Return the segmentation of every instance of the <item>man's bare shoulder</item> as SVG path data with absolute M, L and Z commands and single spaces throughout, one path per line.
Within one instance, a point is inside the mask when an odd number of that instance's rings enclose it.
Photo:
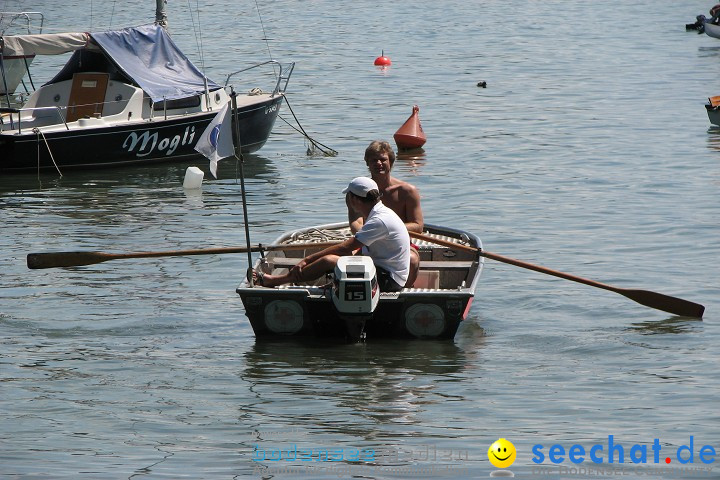
M 396 192 L 400 193 L 404 195 L 413 196 L 418 196 L 418 190 L 415 186 L 408 182 L 404 181 L 398 179 L 393 177 L 388 188 L 386 189 L 386 193 Z

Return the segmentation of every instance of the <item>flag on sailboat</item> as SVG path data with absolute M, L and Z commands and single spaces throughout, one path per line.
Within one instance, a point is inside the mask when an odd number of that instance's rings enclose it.
M 210 123 L 198 140 L 194 149 L 210 160 L 210 170 L 213 176 L 217 179 L 217 165 L 219 160 L 234 155 L 234 148 L 232 136 L 232 127 L 231 114 L 232 112 L 229 101 Z

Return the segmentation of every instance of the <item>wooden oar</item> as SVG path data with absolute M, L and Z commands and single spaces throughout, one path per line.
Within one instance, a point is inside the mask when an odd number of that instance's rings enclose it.
M 620 288 L 533 264 L 485 251 L 479 248 L 456 243 L 413 232 L 409 232 L 412 237 L 432 243 L 458 249 L 475 252 L 484 257 L 494 260 L 528 269 L 611 291 L 622 295 L 636 302 L 645 306 L 681 316 L 701 318 L 705 310 L 704 306 L 693 302 L 651 291 L 635 289 Z
M 235 247 L 169 251 L 147 252 L 136 252 L 117 254 L 92 251 L 55 252 L 43 253 L 32 253 L 27 255 L 27 264 L 30 269 L 39 269 L 59 267 L 67 267 L 91 265 L 111 260 L 137 258 L 200 255 L 239 253 L 283 250 L 289 251 L 310 248 L 323 248 L 340 243 L 337 241 L 329 242 L 304 243 L 285 245 L 257 245 L 249 247 Z

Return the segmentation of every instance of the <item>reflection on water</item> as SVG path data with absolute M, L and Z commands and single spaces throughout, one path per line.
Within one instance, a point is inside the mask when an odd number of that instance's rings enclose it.
M 13 176 L 11 181 L 3 182 L 0 187 L 0 204 L 9 216 L 34 214 L 36 220 L 40 214 L 52 222 L 69 221 L 78 226 L 82 222 L 93 224 L 129 225 L 139 222 L 157 224 L 158 215 L 188 213 L 205 208 L 225 210 L 234 215 L 237 205 L 242 205 L 238 163 L 232 159 L 219 162 L 218 179 L 214 179 L 209 172 L 207 162 L 186 162 L 153 165 L 135 168 L 121 168 L 86 171 L 75 171 L 63 177 L 24 175 Z M 246 180 L 265 180 L 273 177 L 275 167 L 266 157 L 247 154 L 243 170 Z M 187 190 L 182 187 L 186 170 L 189 166 L 199 166 L 205 173 L 201 189 Z M 169 221 L 183 222 L 188 219 L 181 215 Z M 100 229 L 92 234 L 102 237 L 104 232 Z M 283 195 L 281 191 L 274 191 L 275 196 Z
M 243 157 L 242 171 L 243 175 L 246 179 L 251 179 L 275 174 L 276 169 L 271 160 L 260 154 L 244 154 Z M 240 160 L 233 158 L 228 158 L 219 162 L 217 172 L 218 180 L 230 179 L 240 180 Z M 197 162 L 199 167 L 206 173 L 206 178 L 212 178 L 207 165 L 208 163 L 204 158 Z
M 399 151 L 396 156 L 395 171 L 400 171 L 404 173 L 408 173 L 413 175 L 417 175 L 420 173 L 420 169 L 425 166 L 427 162 L 425 149 L 419 148 L 417 149 Z
M 330 368 L 336 372 L 335 380 L 354 382 L 357 367 L 392 370 L 398 368 L 404 371 L 422 374 L 447 374 L 456 373 L 464 368 L 466 361 L 466 351 L 454 343 L 446 341 L 410 341 L 406 342 L 376 341 L 369 343 L 353 345 L 339 345 L 335 342 L 308 339 L 300 340 L 287 338 L 287 340 L 268 340 L 257 339 L 251 349 L 246 354 L 248 378 L 261 378 L 267 375 L 272 377 L 276 372 L 276 368 L 283 369 L 284 374 L 296 369 L 309 370 L 314 374 L 324 377 Z
M 698 56 L 702 58 L 715 57 L 720 57 L 720 45 L 715 46 L 702 46 L 698 48 L 699 55 Z
M 720 151 L 720 127 L 715 126 L 711 126 L 708 130 L 707 141 L 708 147 L 712 150 Z
M 84 189 L 125 187 L 129 186 L 143 188 L 173 187 L 177 185 L 182 185 L 187 168 L 194 165 L 204 171 L 204 183 L 215 180 L 209 172 L 209 162 L 203 158 L 168 163 L 159 163 L 148 165 L 128 167 L 111 167 L 102 169 L 82 170 L 69 170 L 61 177 L 55 172 L 47 171 L 40 173 L 13 174 L 10 181 L 0 183 L 0 195 L 19 195 L 26 191 L 44 190 L 60 188 Z M 243 175 L 247 179 L 272 176 L 275 168 L 271 160 L 261 155 L 244 154 Z M 219 162 L 217 172 L 218 176 L 217 180 L 240 179 L 239 162 L 232 157 Z
M 391 424 L 418 425 L 407 432 L 421 431 L 420 426 L 428 411 L 440 408 L 447 400 L 464 398 L 457 388 L 452 388 L 449 384 L 462 382 L 470 370 L 469 366 L 476 365 L 479 346 L 475 343 L 466 349 L 452 342 L 442 341 L 378 342 L 353 345 L 338 345 L 317 341 L 257 341 L 244 356 L 246 365 L 242 377 L 264 401 L 253 413 L 260 424 L 277 425 L 279 417 L 285 416 L 295 426 L 299 426 L 306 430 L 316 430 L 321 423 L 323 431 L 351 434 L 369 441 L 380 438 L 386 426 Z M 316 414 L 320 411 L 334 411 L 333 419 L 326 422 Z M 263 394 L 270 384 L 276 400 L 271 401 Z M 292 395 L 293 402 L 289 404 L 280 392 Z
M 642 335 L 675 334 L 680 334 L 692 332 L 702 327 L 702 319 L 695 319 L 684 317 L 671 317 L 661 321 L 650 321 L 634 323 L 627 330 L 634 331 Z

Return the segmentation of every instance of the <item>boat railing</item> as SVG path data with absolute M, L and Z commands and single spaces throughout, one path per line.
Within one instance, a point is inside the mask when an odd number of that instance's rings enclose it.
M 0 35 L 3 35 L 9 28 L 16 26 L 16 20 L 21 20 L 25 23 L 23 28 L 27 31 L 27 34 L 38 34 L 42 33 L 44 21 L 44 15 L 40 12 L 35 12 L 31 11 L 27 12 L 8 12 L 4 11 L 0 13 Z M 32 26 L 33 18 L 37 19 L 39 22 L 39 26 Z
M 51 111 L 55 111 L 61 122 L 48 123 L 54 125 L 61 123 L 64 124 L 67 130 L 70 130 L 62 110 L 67 107 L 55 106 L 50 106 L 48 107 L 37 107 L 13 108 L 0 108 L 0 114 L 9 114 L 10 125 L 11 130 L 15 130 L 15 122 L 13 117 L 17 115 L 17 134 L 22 134 L 22 112 Z M 0 115 L 0 125 L 4 125 L 3 115 Z M 38 117 L 32 117 L 35 119 Z
M 26 115 L 24 123 L 31 123 L 32 127 L 51 126 L 64 124 L 67 130 L 70 130 L 66 117 L 66 113 L 69 107 L 68 105 L 60 105 L 41 107 L 13 107 L 14 103 L 9 106 L 5 104 L 0 104 L 0 121 L 0 125 L 5 125 L 4 117 L 8 116 L 10 120 L 10 128 L 15 131 L 15 123 L 17 123 L 17 133 L 21 133 L 21 129 L 23 121 L 23 112 L 53 111 L 57 112 L 57 115 L 43 115 L 39 117 L 35 115 L 30 116 Z M 124 108 L 131 99 L 122 99 L 100 102 L 96 102 L 84 104 L 74 104 L 72 107 L 101 106 L 101 111 L 106 112 L 103 116 L 113 116 L 123 112 Z M 108 106 L 114 106 L 119 104 L 122 108 L 107 113 Z M 167 109 L 165 109 L 165 118 L 167 118 Z
M 30 35 L 42 33 L 44 21 L 44 15 L 40 12 L 14 12 L 0 11 L 0 38 L 8 33 L 18 31 L 22 34 L 26 34 Z M 8 85 L 7 74 L 7 68 L 1 47 L 0 49 L 0 70 L 2 74 L 2 80 L 0 87 L 2 94 L 6 96 L 6 102 L 9 107 L 12 102 L 10 96 L 18 85 Z M 26 93 L 30 93 L 23 77 L 27 74 L 29 80 L 32 88 L 34 91 L 34 85 L 30 73 L 28 57 L 24 55 L 20 57 L 24 64 L 24 72 L 21 77 L 17 79 L 18 83 L 22 83 Z M 0 39 L 0 45 L 3 41 Z M 39 23 L 39 25 L 33 23 Z
M 293 62 L 284 67 L 280 62 L 273 60 L 259 63 L 243 69 L 234 72 L 228 75 L 226 79 L 225 86 L 227 87 L 231 78 L 235 75 L 253 69 L 270 64 L 278 68 L 276 85 L 271 95 L 273 97 L 280 93 L 284 93 L 287 87 L 291 75 L 295 65 L 295 63 Z

